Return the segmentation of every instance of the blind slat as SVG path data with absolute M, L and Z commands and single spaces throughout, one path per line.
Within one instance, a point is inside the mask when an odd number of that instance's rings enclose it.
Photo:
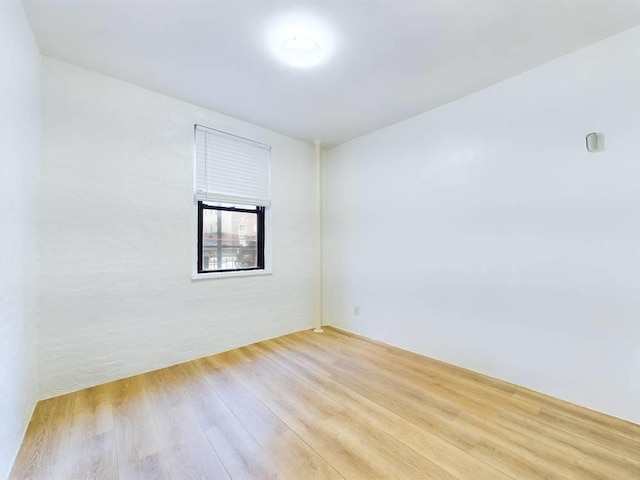
M 195 154 L 196 158 L 195 177 L 195 196 L 196 200 L 246 204 L 250 205 L 269 206 L 271 194 L 270 187 L 270 147 L 265 145 L 201 126 L 195 125 Z

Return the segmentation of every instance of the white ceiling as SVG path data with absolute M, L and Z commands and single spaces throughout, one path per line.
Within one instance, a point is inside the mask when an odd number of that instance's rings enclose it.
M 234 0 L 22 0 L 42 53 L 104 74 L 275 130 L 306 141 L 320 139 L 331 146 L 457 99 L 564 54 L 640 24 L 640 0 L 334 0 L 316 1 Z M 302 18 L 324 26 L 334 45 L 333 54 L 315 68 L 295 69 L 277 60 L 269 50 L 269 30 L 278 22 Z

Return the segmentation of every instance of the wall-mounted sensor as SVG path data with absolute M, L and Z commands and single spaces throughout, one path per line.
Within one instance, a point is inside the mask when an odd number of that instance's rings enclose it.
M 600 133 L 593 132 L 586 135 L 586 147 L 589 153 L 593 153 L 600 152 L 605 150 L 604 143 L 605 137 L 604 139 L 604 134 Z

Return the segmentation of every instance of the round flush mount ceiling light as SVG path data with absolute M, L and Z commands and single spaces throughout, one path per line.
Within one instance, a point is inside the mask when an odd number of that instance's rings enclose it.
M 269 42 L 271 51 L 278 59 L 291 66 L 299 68 L 307 68 L 312 67 L 326 60 L 334 49 L 326 30 L 318 20 L 307 16 L 297 16 L 295 17 L 287 17 L 278 19 L 271 24 Z
M 280 46 L 279 53 L 280 58 L 291 66 L 305 68 L 313 66 L 319 63 L 322 58 L 322 52 L 321 47 L 317 40 L 307 32 L 301 32 L 293 34 L 284 40 Z

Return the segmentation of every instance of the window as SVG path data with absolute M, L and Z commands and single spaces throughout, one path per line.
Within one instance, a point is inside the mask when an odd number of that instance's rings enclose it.
M 220 206 L 210 205 L 203 202 L 198 202 L 198 223 L 199 227 L 198 238 L 198 267 L 198 273 L 229 271 L 264 269 L 264 217 L 265 207 L 256 207 L 249 209 L 227 206 Z
M 264 270 L 266 262 L 265 255 L 267 213 L 270 207 L 270 147 L 266 145 L 208 128 L 196 125 L 195 130 L 196 156 L 195 181 L 195 197 L 197 204 L 197 274 L 254 270 Z

